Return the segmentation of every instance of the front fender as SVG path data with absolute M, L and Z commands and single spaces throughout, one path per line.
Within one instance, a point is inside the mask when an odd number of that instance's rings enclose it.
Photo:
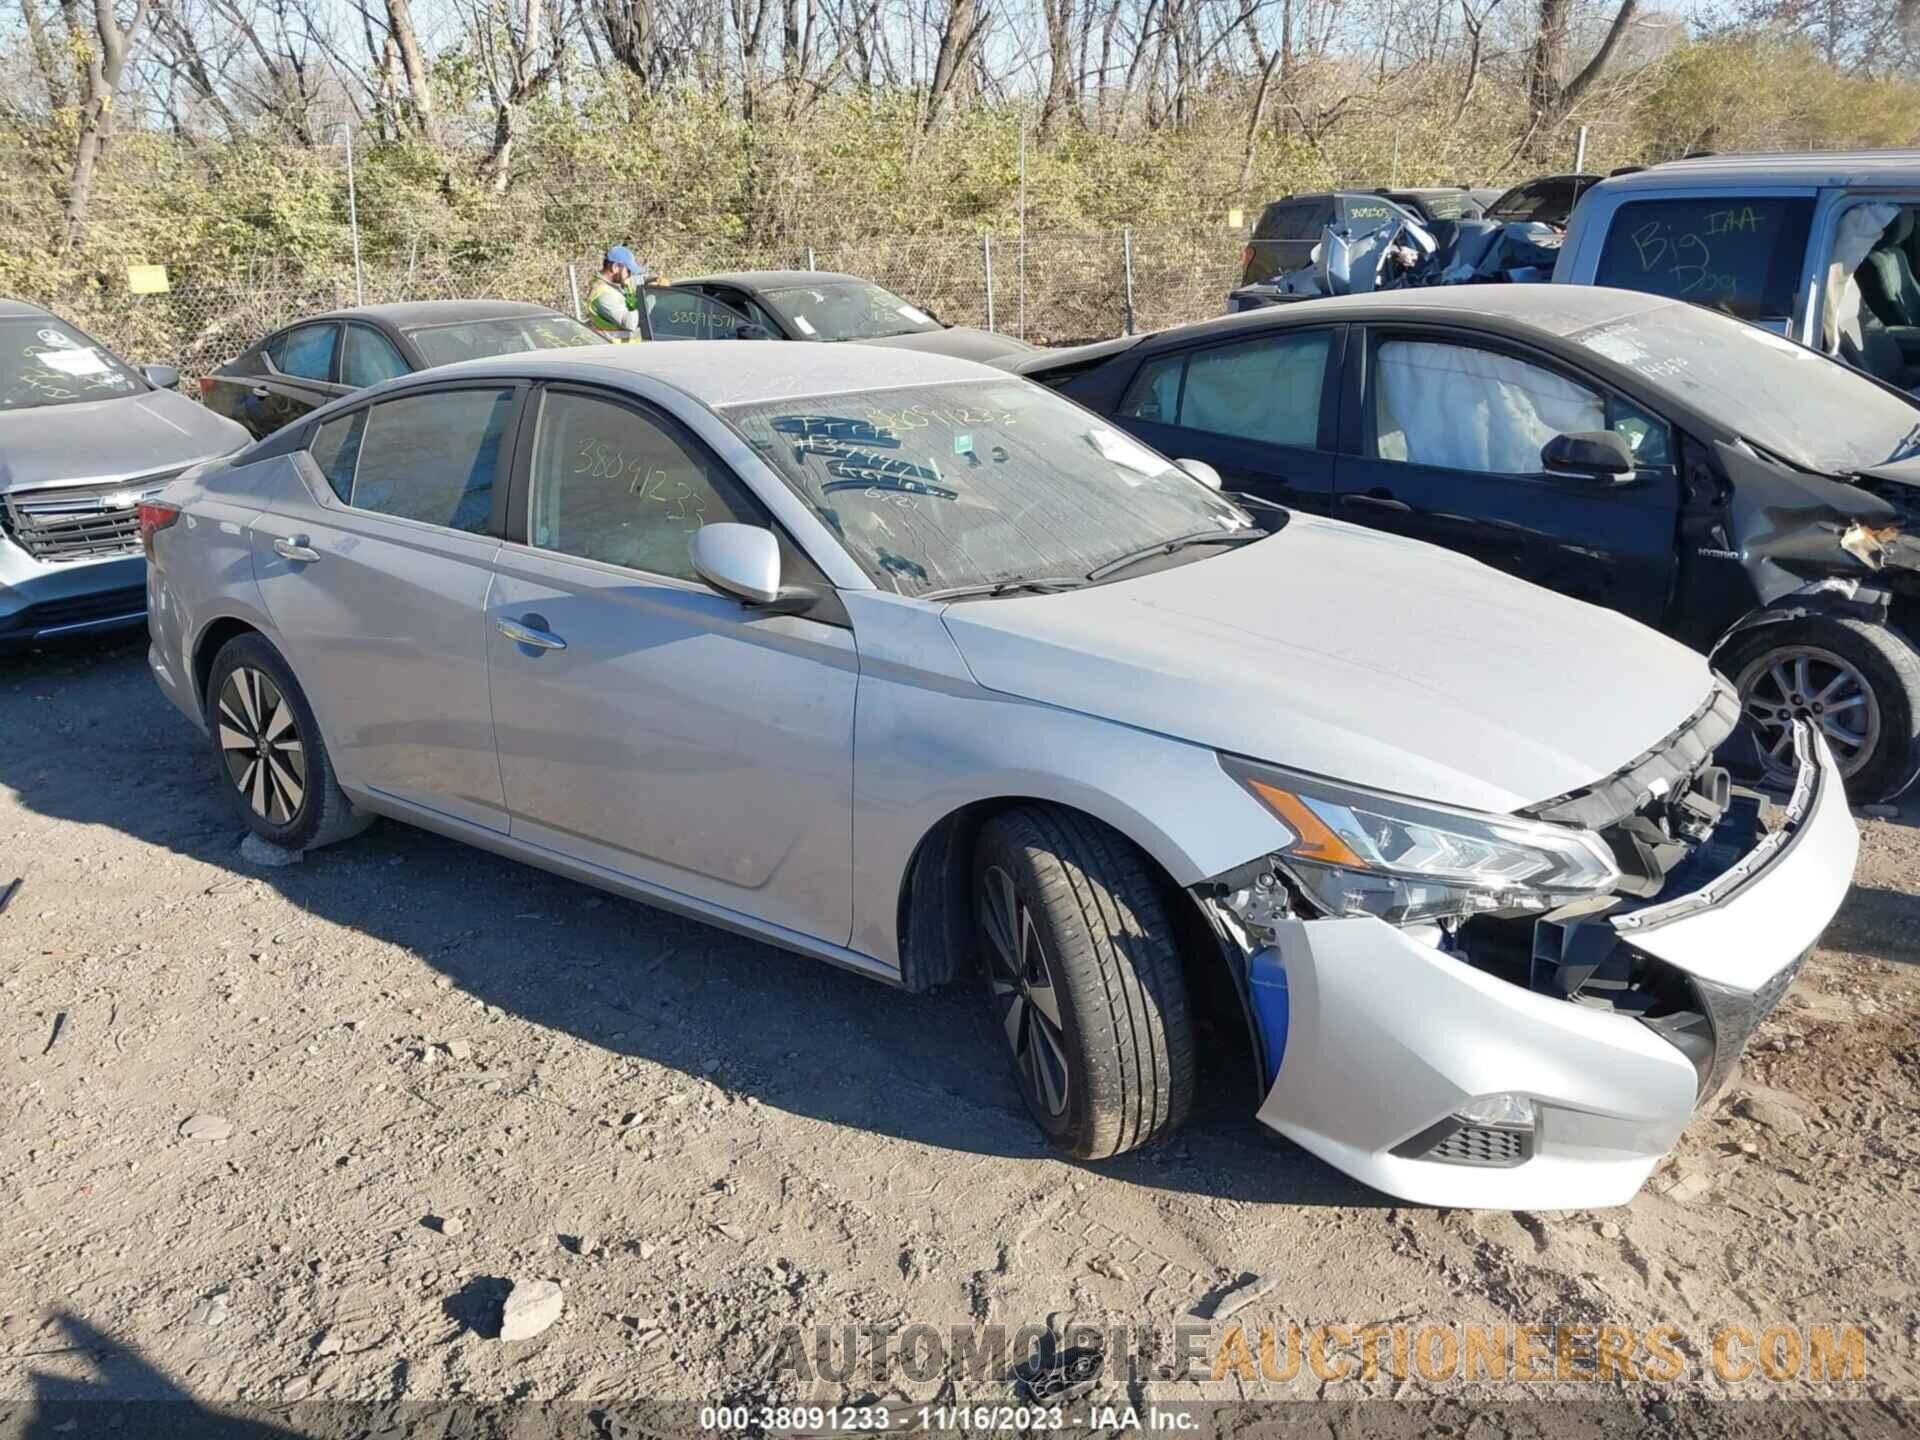
M 1278 822 L 1223 771 L 1214 750 L 1076 712 L 991 692 L 972 681 L 937 616 L 929 611 L 924 625 L 904 614 L 861 631 L 862 671 L 856 703 L 853 836 L 853 948 L 897 966 L 900 958 L 899 901 L 909 866 L 922 839 L 954 812 L 984 801 L 1026 800 L 1070 806 L 1101 820 L 1140 846 L 1178 886 L 1185 887 L 1272 851 L 1286 838 Z

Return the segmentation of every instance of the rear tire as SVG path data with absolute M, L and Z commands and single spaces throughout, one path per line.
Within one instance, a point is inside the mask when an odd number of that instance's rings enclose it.
M 250 632 L 228 641 L 215 656 L 204 701 L 216 781 L 245 824 L 260 839 L 284 849 L 304 851 L 341 841 L 366 829 L 373 817 L 355 810 L 338 785 L 313 712 L 286 662 L 264 637 Z
M 985 823 L 976 843 L 973 890 L 977 941 L 995 1030 L 1007 1048 L 1023 1099 L 1052 1146 L 1079 1159 L 1102 1159 L 1139 1147 L 1176 1129 L 1191 1108 L 1195 1084 L 1192 1034 L 1181 964 L 1162 886 L 1145 856 L 1121 835 L 1089 817 L 1047 805 L 1003 811 Z
M 1856 804 L 1888 800 L 1904 791 L 1920 770 L 1920 656 L 1902 636 L 1885 626 L 1845 617 L 1812 617 L 1763 625 L 1730 641 L 1716 662 L 1739 689 L 1743 713 L 1754 730 L 1770 779 L 1791 783 L 1791 766 L 1780 766 L 1777 755 L 1790 718 L 1806 718 L 1824 733 L 1844 777 L 1849 798 Z

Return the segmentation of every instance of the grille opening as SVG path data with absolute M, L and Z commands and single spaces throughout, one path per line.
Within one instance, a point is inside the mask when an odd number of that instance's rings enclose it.
M 161 489 L 172 475 L 159 475 L 128 482 L 22 490 L 0 495 L 0 527 L 9 539 L 37 561 L 55 563 L 136 553 L 140 550 L 136 503 Z

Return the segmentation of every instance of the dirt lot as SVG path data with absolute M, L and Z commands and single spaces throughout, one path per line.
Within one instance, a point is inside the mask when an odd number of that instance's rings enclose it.
M 872 1392 L 935 1396 L 945 1377 L 776 1374 L 785 1328 L 906 1326 L 1195 1325 L 1201 1315 L 1308 1325 L 1674 1325 L 1685 1367 L 1677 1379 L 1626 1386 L 1644 1404 L 1701 1393 L 1920 1396 L 1920 1107 L 1920 804 L 1869 822 L 1854 896 L 1750 1058 L 1732 1102 L 1694 1124 L 1675 1158 L 1629 1208 L 1600 1213 L 1482 1214 L 1396 1207 L 1254 1125 L 1244 1093 L 1223 1085 L 1170 1147 L 1095 1169 L 1045 1155 L 996 1056 L 985 1052 L 971 992 L 917 998 L 392 824 L 286 869 L 251 865 L 209 777 L 200 738 L 158 695 L 136 642 L 0 662 L 0 880 L 25 879 L 0 923 L 6 1066 L 0 1168 L 10 1219 L 0 1243 L 0 1400 L 186 1393 L 212 1405 L 311 1397 L 835 1398 Z M 1717 1378 L 1710 1336 L 1727 1326 L 1861 1327 L 1867 1377 L 1857 1384 Z M 1317 1378 L 1244 1386 L 1277 1396 L 1488 1394 L 1486 1382 Z M 543 1278 L 564 1286 L 565 1314 L 535 1339 L 496 1338 L 507 1284 Z M 1124 1399 L 1194 1390 L 1109 1379 Z M 1003 1374 L 960 1395 L 1011 1395 Z

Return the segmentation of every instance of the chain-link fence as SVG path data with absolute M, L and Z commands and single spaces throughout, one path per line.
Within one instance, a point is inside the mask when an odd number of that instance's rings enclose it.
M 879 235 L 821 246 L 721 247 L 662 242 L 642 257 L 667 279 L 727 271 L 783 269 L 842 271 L 874 280 L 951 323 L 987 328 L 1046 344 L 1069 344 L 1218 315 L 1239 272 L 1241 232 L 1214 225 L 1167 229 L 1029 234 L 995 233 L 955 236 Z M 449 269 L 445 262 L 391 261 L 355 269 L 349 256 L 326 274 L 260 265 L 218 271 L 201 268 L 174 271 L 168 293 L 140 295 L 94 291 L 37 298 L 134 363 L 173 363 L 188 377 L 206 374 L 271 331 L 306 315 L 361 303 L 450 298 L 530 300 L 572 314 L 598 266 L 599 256 L 530 255 L 487 273 Z

